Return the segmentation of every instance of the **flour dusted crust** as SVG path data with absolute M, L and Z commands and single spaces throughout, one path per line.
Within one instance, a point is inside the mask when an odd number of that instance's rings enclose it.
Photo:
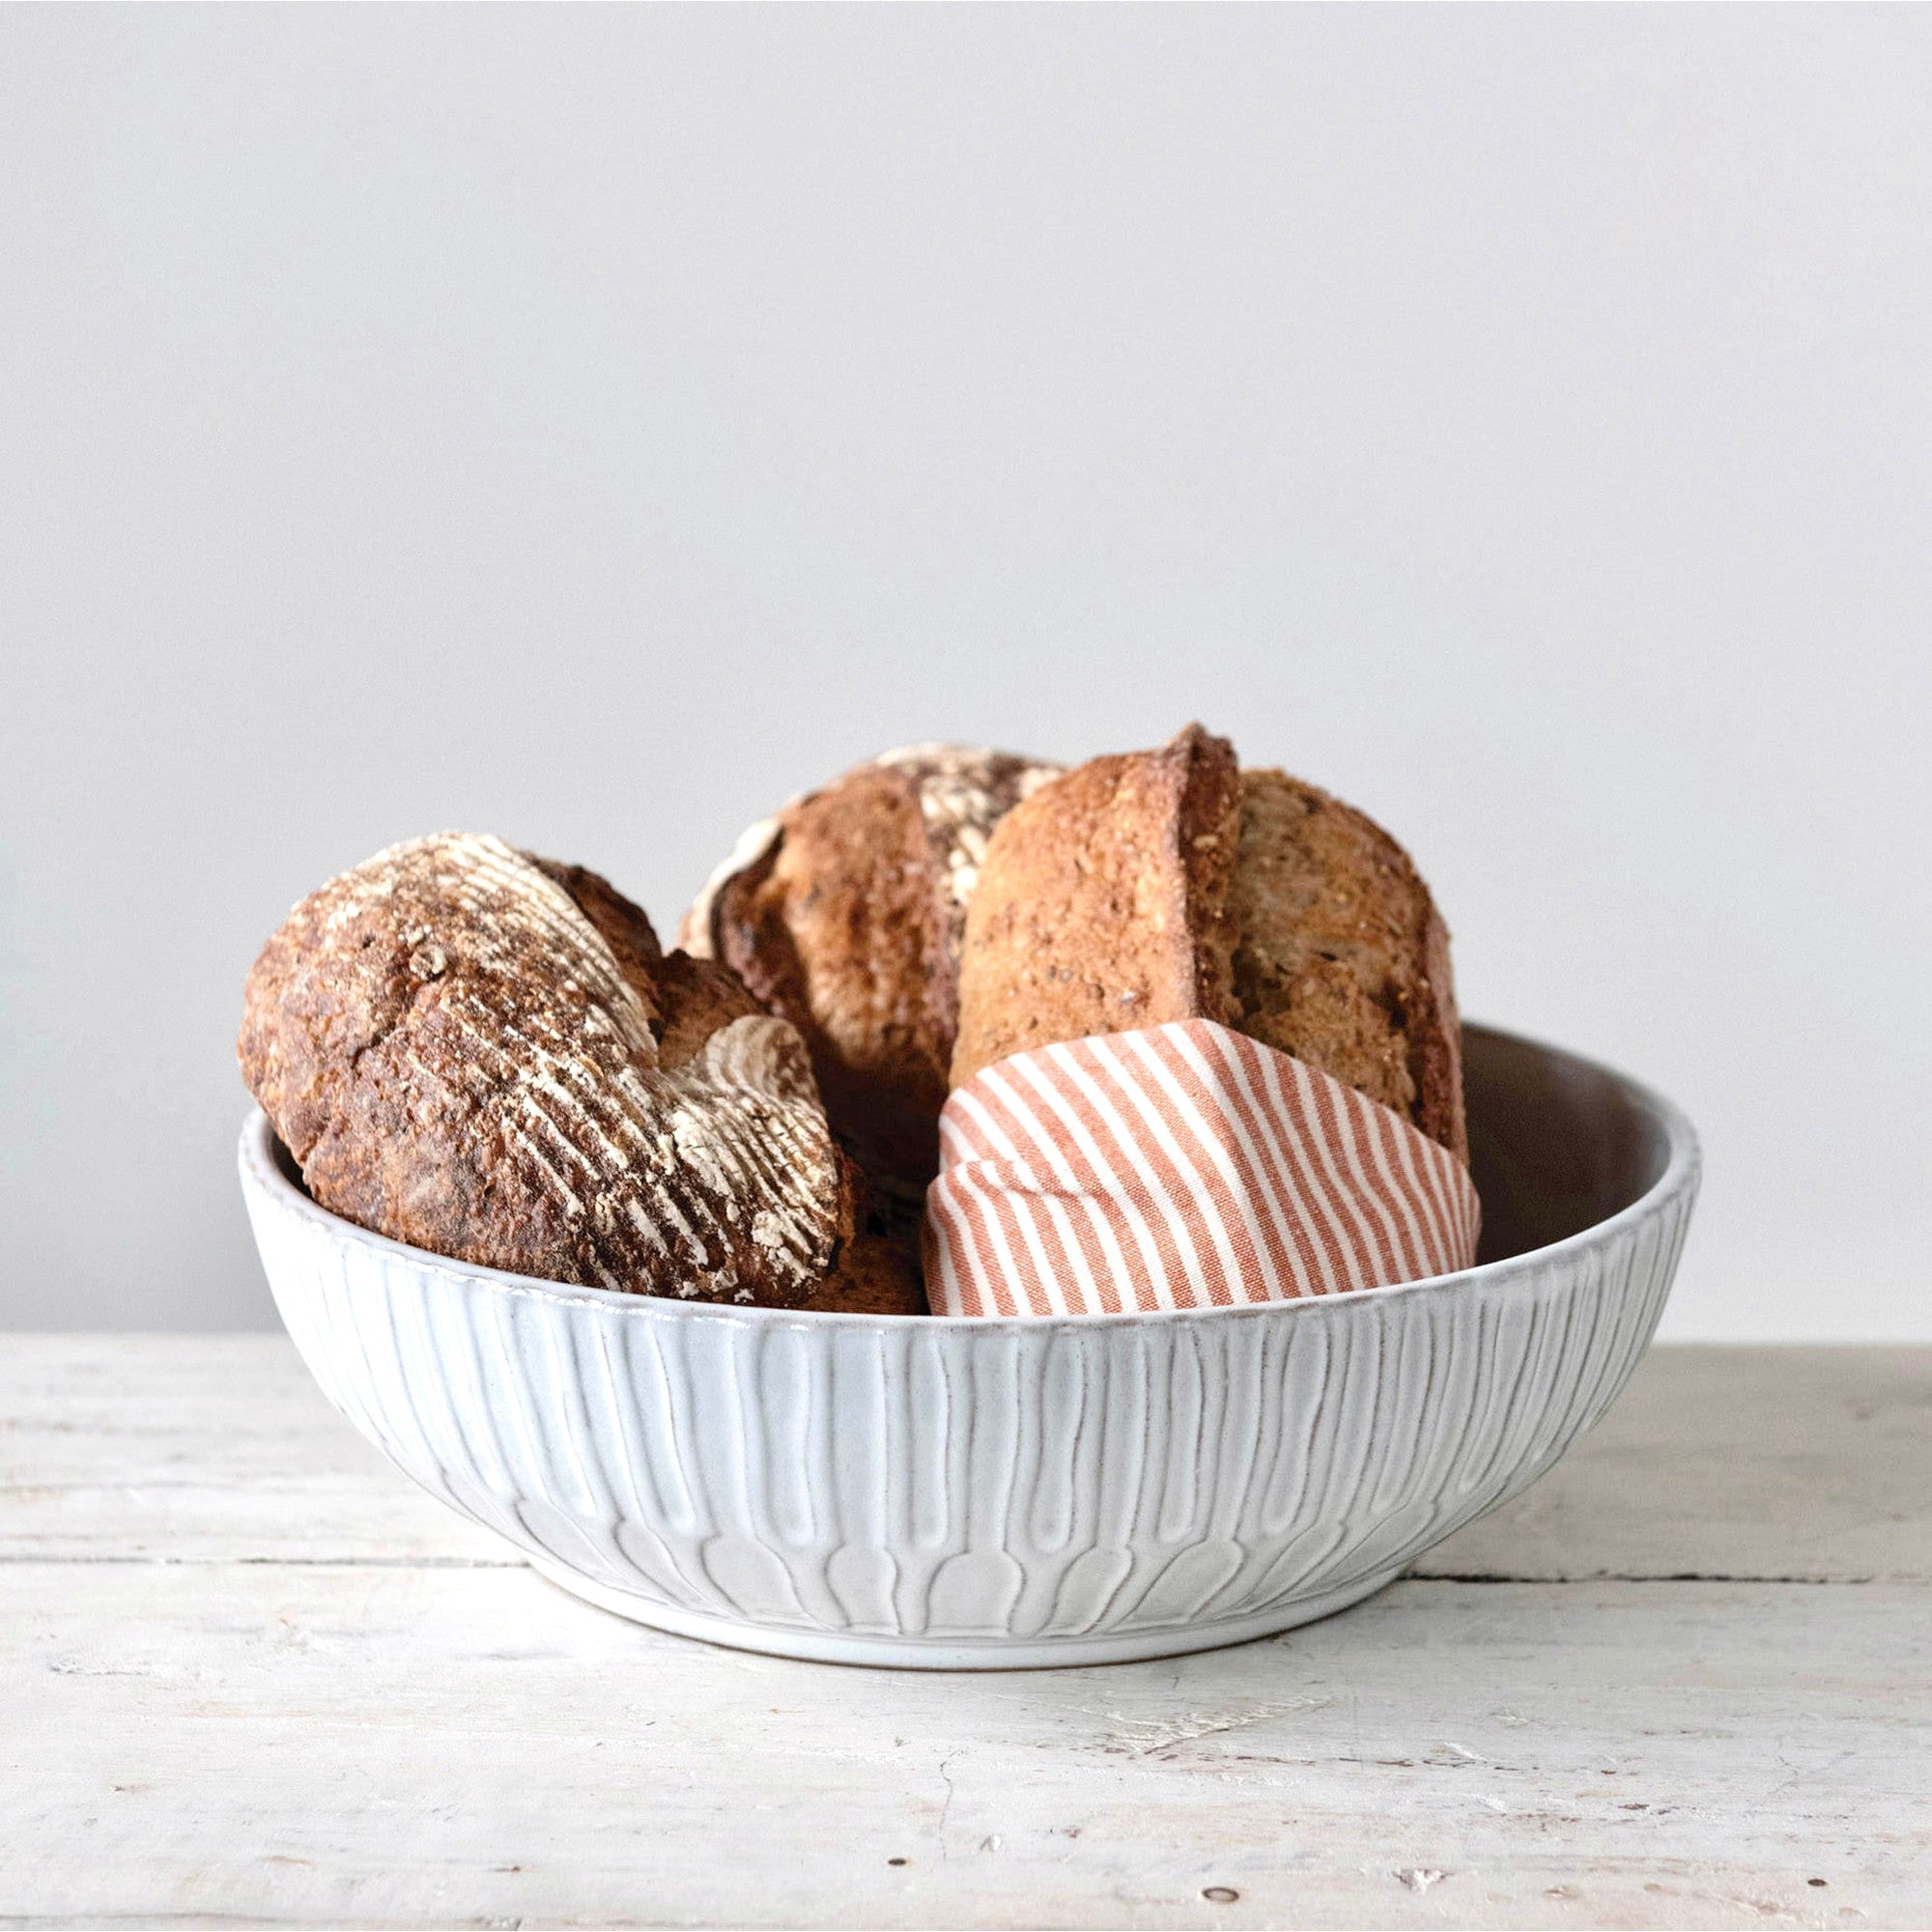
M 937 1116 L 946 1096 L 958 1013 L 957 965 L 971 895 L 994 828 L 1007 812 L 1058 772 L 1059 767 L 983 748 L 929 744 L 895 751 L 859 767 L 751 828 L 700 894 L 679 931 L 685 949 L 727 964 L 769 1009 L 791 1021 L 806 1038 L 831 1121 L 867 1168 L 890 1185 L 921 1189 L 937 1168 Z
M 819 1104 L 805 1047 L 794 1028 L 766 1012 L 718 965 L 663 953 L 644 915 L 594 874 L 531 858 L 492 838 L 448 833 L 393 846 L 298 904 L 252 968 L 238 1051 L 244 1076 L 323 1206 L 390 1237 L 475 1264 L 597 1287 L 721 1301 L 796 1306 L 810 1301 L 853 1230 L 853 1188 Z
M 1278 771 L 1237 772 L 1231 745 L 1191 725 L 1161 751 L 1094 759 L 1056 780 L 1005 818 L 991 838 L 970 911 L 960 967 L 960 1025 L 950 1077 L 958 1086 L 993 1061 L 1054 1041 L 1203 1016 L 1232 1026 L 1316 1066 L 1395 1111 L 1466 1161 L 1458 1023 L 1446 929 L 1407 854 L 1372 820 L 1322 791 Z
M 979 747 L 925 742 L 884 753 L 873 763 L 912 781 L 942 902 L 949 962 L 954 968 L 963 942 L 968 905 L 994 829 L 1009 810 L 1061 772 L 1062 766 Z

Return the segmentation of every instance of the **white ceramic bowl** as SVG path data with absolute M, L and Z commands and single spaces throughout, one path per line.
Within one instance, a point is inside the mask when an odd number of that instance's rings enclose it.
M 242 1179 L 263 1262 L 287 1328 L 331 1402 L 409 1474 L 450 1505 L 507 1538 L 553 1580 L 604 1607 L 674 1632 L 801 1658 L 935 1667 L 1042 1665 L 1157 1656 L 1231 1643 L 1328 1614 L 1380 1588 L 1431 1545 L 1536 1480 L 1618 1395 L 1649 1341 L 1666 1295 L 1695 1195 L 1699 1156 L 1690 1124 L 1671 1105 L 1617 1074 L 1557 1050 L 1473 1026 L 1464 1033 L 1473 1163 L 1486 1212 L 1482 1260 L 1461 1273 L 1375 1292 L 1235 1309 L 1110 1317 L 923 1320 L 723 1308 L 577 1288 L 465 1265 L 381 1238 L 316 1207 L 259 1112 L 242 1132 Z

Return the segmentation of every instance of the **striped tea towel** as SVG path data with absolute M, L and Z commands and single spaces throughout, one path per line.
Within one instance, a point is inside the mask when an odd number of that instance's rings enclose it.
M 1300 1061 L 1209 1021 L 1196 1020 L 1051 1045 L 990 1065 L 949 1097 L 941 1118 L 941 1172 L 928 1190 L 923 1238 L 928 1293 L 934 1313 L 952 1316 L 1108 1313 L 1217 1306 L 1338 1293 L 1415 1280 L 1473 1264 L 1480 1207 L 1467 1172 L 1452 1154 L 1390 1110 Z

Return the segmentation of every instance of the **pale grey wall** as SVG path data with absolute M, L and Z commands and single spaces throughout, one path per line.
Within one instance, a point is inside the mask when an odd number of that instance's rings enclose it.
M 1680 1335 L 1932 1336 L 1926 759 L 1932 14 L 1923 10 L 931 11 L 58 10 L 0 9 L 0 1320 L 20 1326 L 269 1322 L 230 1174 L 238 987 L 254 950 L 294 897 L 395 837 L 462 824 L 605 867 L 668 923 L 745 818 L 873 749 L 923 735 L 979 738 L 1072 756 L 1155 741 L 1193 714 L 1369 807 L 1412 844 L 1454 923 L 1466 1009 L 1624 1062 L 1682 1098 L 1708 1135 L 1710 1188 L 1671 1323 Z

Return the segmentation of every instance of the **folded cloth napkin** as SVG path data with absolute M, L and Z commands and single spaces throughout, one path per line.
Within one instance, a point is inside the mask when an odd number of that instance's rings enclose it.
M 934 1313 L 949 1316 L 1085 1314 L 1200 1308 L 1339 1293 L 1420 1279 L 1473 1264 L 1480 1207 L 1467 1172 L 1453 1154 L 1393 1112 L 1302 1062 L 1212 1022 L 1194 1020 L 1045 1046 L 990 1065 L 949 1097 L 941 1118 L 941 1172 L 928 1190 L 923 1236 L 927 1291 Z

